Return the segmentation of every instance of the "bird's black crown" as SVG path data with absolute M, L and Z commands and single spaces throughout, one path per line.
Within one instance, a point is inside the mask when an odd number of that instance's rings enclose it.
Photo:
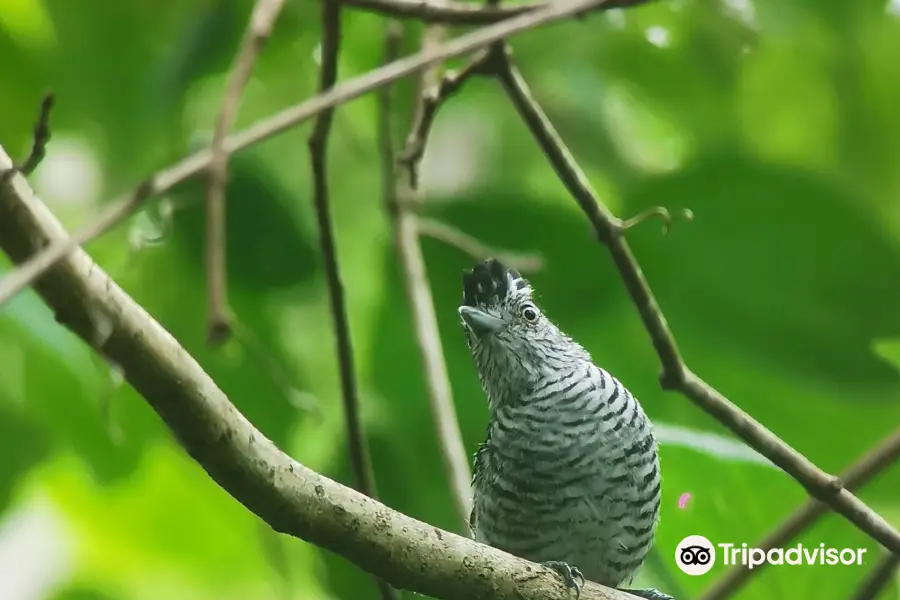
M 511 282 L 516 291 L 528 286 L 528 282 L 514 269 L 506 267 L 502 262 L 495 258 L 488 258 L 474 265 L 473 270 L 463 273 L 463 304 L 474 307 L 495 305 L 506 299 L 509 294 Z

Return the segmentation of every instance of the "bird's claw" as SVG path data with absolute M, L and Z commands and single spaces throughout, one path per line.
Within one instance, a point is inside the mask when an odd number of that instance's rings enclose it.
M 577 567 L 571 567 L 568 563 L 561 561 L 547 561 L 542 563 L 543 566 L 553 570 L 561 576 L 568 589 L 574 588 L 576 592 L 575 600 L 579 599 L 582 587 L 586 581 L 583 575 Z M 662 598 L 659 600 L 666 600 Z
M 653 588 L 641 589 L 629 589 L 619 588 L 619 590 L 638 597 L 643 598 L 646 600 L 673 600 L 675 599 L 671 596 Z

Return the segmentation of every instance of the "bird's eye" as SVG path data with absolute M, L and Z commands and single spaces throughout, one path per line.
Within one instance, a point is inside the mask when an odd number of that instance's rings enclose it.
M 532 305 L 526 305 L 522 311 L 522 315 L 527 322 L 533 322 L 537 319 L 538 315 L 537 311 Z

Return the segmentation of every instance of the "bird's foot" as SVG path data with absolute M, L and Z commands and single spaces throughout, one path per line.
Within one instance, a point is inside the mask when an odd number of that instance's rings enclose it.
M 547 561 L 540 564 L 543 566 L 553 570 L 561 576 L 568 589 L 574 588 L 576 592 L 575 600 L 579 599 L 582 587 L 585 583 L 585 579 L 583 575 L 577 567 L 571 567 L 568 563 L 561 561 Z
M 642 589 L 631 589 L 619 588 L 619 590 L 647 600 L 673 600 L 675 599 L 671 596 L 652 588 Z

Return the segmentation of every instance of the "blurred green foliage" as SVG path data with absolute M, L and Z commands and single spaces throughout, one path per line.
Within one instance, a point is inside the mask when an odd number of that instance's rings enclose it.
M 673 0 L 526 33 L 512 41 L 525 77 L 611 209 L 625 218 L 655 204 L 696 214 L 664 237 L 652 220 L 629 233 L 634 249 L 692 369 L 824 469 L 838 473 L 900 422 L 900 124 L 900 10 L 883 0 L 854 2 Z M 52 314 L 30 290 L 0 310 L 0 511 L 12 523 L 31 505 L 49 506 L 57 525 L 50 542 L 67 557 L 54 576 L 43 574 L 42 597 L 63 600 L 370 598 L 375 592 L 370 579 L 351 564 L 302 542 L 273 534 L 189 461 L 146 404 L 79 340 L 55 323 Z M 723 427 L 683 398 L 660 392 L 658 360 L 614 267 L 495 83 L 475 80 L 441 112 L 426 158 L 427 213 L 500 248 L 541 251 L 547 268 L 531 276 L 548 313 L 634 391 L 661 430 L 665 497 L 656 555 L 635 583 L 655 585 L 685 600 L 700 594 L 725 567 L 695 579 L 678 572 L 670 556 L 683 536 L 700 533 L 715 541 L 752 544 L 804 502 L 805 492 L 780 471 L 734 450 L 739 444 Z M 242 336 L 215 350 L 205 346 L 202 181 L 189 182 L 87 248 L 96 260 L 195 356 L 252 422 L 299 461 L 350 484 L 331 328 L 312 213 L 305 125 L 234 157 L 228 191 L 229 294 Z M 52 89 L 58 95 L 49 154 L 31 182 L 69 228 L 90 220 L 104 202 L 208 140 L 229 65 L 252 5 L 247 0 L 198 0 L 3 0 L 0 4 L 0 141 L 9 153 L 25 155 L 42 93 Z M 331 143 L 332 199 L 368 435 L 381 497 L 390 507 L 458 532 L 442 471 L 402 282 L 381 203 L 375 99 L 369 95 L 339 108 Z M 239 128 L 316 92 L 319 6 L 311 0 L 291 0 L 243 97 Z M 484 434 L 487 409 L 457 325 L 460 272 L 473 261 L 459 250 L 426 238 L 423 243 L 464 442 L 472 452 Z M 734 597 L 744 600 L 848 598 L 880 554 L 880 548 L 840 517 L 828 515 L 798 540 L 809 545 L 868 548 L 866 567 L 767 568 Z M 340 72 L 345 79 L 375 67 L 382 58 L 382 19 L 347 9 Z M 900 527 L 900 471 L 879 477 L 860 496 Z M 409 79 L 396 86 L 396 133 L 406 128 L 414 85 Z M 405 52 L 414 51 L 421 26 L 406 27 Z M 0 589 L 19 568 L 0 564 Z M 880 598 L 896 598 L 900 588 L 894 581 Z M 676 503 L 685 491 L 693 497 L 684 511 Z

